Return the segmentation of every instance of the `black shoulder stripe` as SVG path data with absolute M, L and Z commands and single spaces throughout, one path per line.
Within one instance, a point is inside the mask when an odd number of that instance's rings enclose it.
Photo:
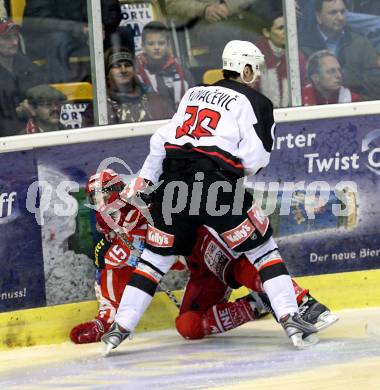
M 272 128 L 274 124 L 273 109 L 273 104 L 269 99 L 259 92 L 251 88 L 244 84 L 231 80 L 221 80 L 215 84 L 235 91 L 244 95 L 249 101 L 257 119 L 258 123 L 254 125 L 254 130 L 262 142 L 264 147 L 267 152 L 271 151 L 273 145 L 272 132 Z

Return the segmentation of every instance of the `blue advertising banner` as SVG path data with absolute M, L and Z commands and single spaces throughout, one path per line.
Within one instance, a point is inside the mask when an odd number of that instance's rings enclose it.
M 33 152 L 18 152 L 14 153 L 0 154 L 0 164 L 1 168 L 0 185 L 0 265 L 1 272 L 0 285 L 0 312 L 45 305 L 45 291 L 43 261 L 41 243 L 41 230 L 33 215 L 26 210 L 26 201 L 28 188 L 33 182 L 38 180 L 36 165 Z
M 270 216 L 282 252 L 293 275 L 310 275 L 380 268 L 380 230 L 378 222 L 380 215 L 379 198 L 378 194 L 380 181 L 380 116 L 330 119 L 279 125 L 277 129 L 276 139 L 270 164 L 254 181 L 262 183 L 267 198 L 273 191 L 278 196 L 274 202 L 276 209 Z M 277 189 L 273 182 L 278 183 Z

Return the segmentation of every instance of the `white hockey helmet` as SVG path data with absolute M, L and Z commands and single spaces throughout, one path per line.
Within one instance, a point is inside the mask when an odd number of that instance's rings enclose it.
M 248 41 L 234 40 L 227 43 L 223 51 L 222 57 L 223 63 L 223 69 L 233 71 L 239 73 L 244 83 L 250 84 L 255 81 L 257 77 L 261 74 L 260 68 L 264 63 L 264 56 L 260 49 L 252 43 Z M 243 73 L 244 68 L 247 64 L 251 65 L 254 73 L 254 79 L 248 82 L 244 80 Z

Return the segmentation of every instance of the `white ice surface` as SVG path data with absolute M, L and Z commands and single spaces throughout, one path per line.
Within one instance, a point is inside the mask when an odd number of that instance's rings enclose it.
M 88 345 L 74 345 L 69 342 L 57 345 L 16 349 L 0 353 L 0 389 L 119 389 L 148 390 L 223 389 L 304 389 L 308 390 L 351 389 L 380 390 L 380 339 L 374 330 L 380 329 L 380 307 L 370 309 L 348 310 L 337 313 L 340 317 L 339 322 L 320 334 L 320 343 L 308 350 L 298 351 L 293 348 L 283 331 L 272 319 L 257 321 L 220 336 L 197 341 L 187 341 L 180 338 L 174 330 L 136 334 L 133 340 L 127 340 L 107 358 L 101 357 L 101 347 L 100 343 Z

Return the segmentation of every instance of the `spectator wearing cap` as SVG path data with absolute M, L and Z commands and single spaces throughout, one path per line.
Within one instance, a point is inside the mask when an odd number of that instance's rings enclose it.
M 135 71 L 133 54 L 125 48 L 111 48 L 107 51 L 105 60 L 107 81 L 107 90 L 108 114 L 109 124 L 122 123 L 138 122 L 170 118 L 174 113 L 169 101 L 165 100 L 140 82 Z
M 21 116 L 26 115 L 29 119 L 25 128 L 20 134 L 29 134 L 60 130 L 64 128 L 60 121 L 61 110 L 62 106 L 67 99 L 65 95 L 56 89 L 48 85 L 41 85 L 30 88 L 26 92 L 26 101 L 22 103 L 18 109 L 18 114 Z
M 16 114 L 16 108 L 25 98 L 25 91 L 33 86 L 45 83 L 45 77 L 39 67 L 34 64 L 23 54 L 19 51 L 19 34 L 20 30 L 19 26 L 9 19 L 1 19 L 0 22 L 0 136 L 17 135 L 26 124 L 19 120 Z
M 259 4 L 257 8 L 257 15 L 260 16 L 262 28 L 261 32 L 263 37 L 256 43 L 257 47 L 261 50 L 265 58 L 265 70 L 261 75 L 258 87 L 261 92 L 270 99 L 275 107 L 287 107 L 290 105 L 289 96 L 288 79 L 287 64 L 285 48 L 286 41 L 285 30 L 285 24 L 281 0 L 265 0 L 265 2 Z M 299 56 L 301 85 L 306 85 L 306 61 L 304 56 L 301 52 Z
M 307 67 L 308 76 L 311 83 L 305 86 L 303 90 L 303 102 L 304 106 L 327 104 L 346 103 L 357 102 L 361 100 L 360 96 L 343 86 L 343 78 L 342 69 L 337 59 L 333 53 L 326 50 L 322 50 L 313 54 L 308 60 Z
M 142 44 L 143 52 L 136 57 L 136 68 L 137 74 L 143 83 L 151 88 L 162 97 L 171 102 L 173 109 L 176 109 L 182 97 L 188 88 L 194 85 L 193 77 L 188 69 L 180 64 L 178 60 L 172 54 L 172 50 L 170 42 L 169 31 L 166 25 L 160 22 L 154 21 L 145 25 L 142 32 Z

